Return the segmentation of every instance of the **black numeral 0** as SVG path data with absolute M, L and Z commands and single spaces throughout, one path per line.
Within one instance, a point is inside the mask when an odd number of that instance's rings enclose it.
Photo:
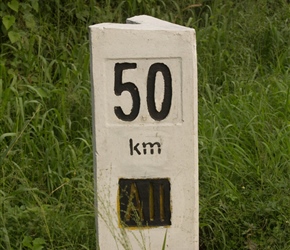
M 160 63 L 156 63 L 152 65 L 149 69 L 147 81 L 147 105 L 150 116 L 155 120 L 159 121 L 165 119 L 169 113 L 171 107 L 172 93 L 172 81 L 171 74 L 169 68 L 164 64 Z M 161 108 L 160 112 L 159 110 L 158 112 L 156 108 L 155 97 L 155 91 L 156 75 L 159 71 L 163 74 L 164 82 L 164 96 Z
M 165 64 L 161 63 L 156 63 L 151 65 L 148 72 L 147 83 L 147 105 L 148 111 L 153 120 L 160 121 L 164 119 L 168 116 L 170 111 L 172 98 L 172 81 L 171 74 L 169 68 Z M 132 108 L 130 114 L 125 114 L 120 106 L 115 106 L 114 109 L 116 116 L 120 119 L 124 121 L 132 121 L 137 118 L 140 108 L 140 97 L 139 92 L 137 87 L 134 83 L 130 82 L 122 83 L 122 75 L 124 70 L 131 69 L 137 69 L 137 63 L 116 63 L 114 68 L 115 72 L 114 92 L 117 96 L 121 95 L 123 91 L 127 91 L 131 94 L 132 100 Z M 164 95 L 163 100 L 160 111 L 156 110 L 155 94 L 155 90 L 156 78 L 157 72 L 161 72 L 163 76 L 164 82 Z

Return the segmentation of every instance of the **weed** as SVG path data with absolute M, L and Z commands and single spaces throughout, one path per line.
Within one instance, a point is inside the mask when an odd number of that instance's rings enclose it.
M 289 98 L 290 32 L 289 28 L 290 4 L 284 0 L 231 1 L 217 0 L 190 1 L 158 0 L 85 0 L 57 0 L 45 1 L 31 0 L 24 1 L 6 0 L 0 3 L 0 153 L 0 201 L 1 205 L 0 226 L 0 249 L 96 249 L 92 152 L 91 111 L 89 65 L 88 26 L 94 23 L 107 22 L 123 22 L 130 16 L 145 14 L 195 28 L 197 33 L 199 84 L 200 220 L 200 249 L 288 249 L 290 244 L 289 183 L 290 126 L 289 121 L 290 103 Z M 124 249 L 130 247 L 124 232 L 117 239 L 123 242 Z M 166 235 L 161 240 L 164 250 L 166 243 Z

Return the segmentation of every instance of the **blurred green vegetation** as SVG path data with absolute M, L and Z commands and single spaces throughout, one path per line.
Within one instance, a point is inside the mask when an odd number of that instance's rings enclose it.
M 125 22 L 126 18 L 136 15 L 145 14 L 197 29 L 197 37 L 199 92 L 200 217 L 200 249 L 285 249 L 289 249 L 290 243 L 290 121 L 289 78 L 290 56 L 290 4 L 285 0 L 227 0 L 114 0 L 52 0 L 48 1 L 32 0 L 5 0 L 0 3 L 0 155 L 1 176 L 0 181 L 0 249 L 95 249 L 94 194 L 93 181 L 91 95 L 90 91 L 88 25 L 102 22 Z

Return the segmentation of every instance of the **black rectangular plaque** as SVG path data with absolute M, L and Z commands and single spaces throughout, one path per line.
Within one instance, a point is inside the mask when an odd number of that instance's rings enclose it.
M 170 192 L 170 184 L 169 179 L 165 178 L 160 179 L 119 179 L 119 213 L 121 225 L 126 227 L 145 226 L 167 226 L 171 225 L 171 215 Z

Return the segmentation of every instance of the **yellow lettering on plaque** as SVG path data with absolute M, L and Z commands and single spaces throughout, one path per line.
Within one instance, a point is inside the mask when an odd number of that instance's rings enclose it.
M 140 200 L 138 190 L 135 183 L 132 183 L 130 189 L 129 201 L 128 204 L 126 212 L 125 219 L 126 221 L 130 221 L 132 212 L 136 216 L 133 218 L 141 221 L 143 221 L 144 216 L 143 215 L 142 205 Z M 134 201 L 135 199 L 135 203 Z

